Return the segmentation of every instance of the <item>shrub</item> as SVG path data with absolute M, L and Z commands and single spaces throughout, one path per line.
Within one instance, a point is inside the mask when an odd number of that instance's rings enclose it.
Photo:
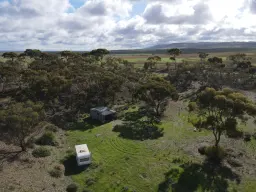
M 58 127 L 52 124 L 51 124 L 47 126 L 46 129 L 48 131 L 53 132 L 57 132 L 58 131 Z
M 212 146 L 208 146 L 210 147 L 206 147 L 205 150 L 205 155 L 207 156 L 208 160 L 212 161 L 217 163 L 222 161 L 224 158 L 226 154 L 225 153 L 224 149 L 220 147 Z
M 188 104 L 188 108 L 190 112 L 193 111 L 195 111 L 197 107 L 197 106 L 196 102 L 191 102 Z
M 31 137 L 27 140 L 26 145 L 27 147 L 32 149 L 32 147 L 33 149 L 35 145 L 34 145 L 36 140 L 35 139 L 34 137 Z
M 249 133 L 244 133 L 244 141 L 248 142 L 251 141 L 251 134 Z
M 35 149 L 34 149 L 32 153 L 33 156 L 37 158 L 42 157 L 46 157 L 51 155 L 51 154 L 50 150 L 44 147 L 40 147 Z
M 86 183 L 87 186 L 90 186 L 96 183 L 97 179 L 93 178 L 88 178 L 85 183 Z
M 202 155 L 205 155 L 206 151 L 207 146 L 206 148 L 206 146 L 202 146 L 198 148 L 198 152 Z
M 67 186 L 66 191 L 69 192 L 77 192 L 78 188 L 76 184 L 71 184 Z
M 55 136 L 53 133 L 54 132 L 49 132 L 49 131 L 45 133 L 37 140 L 37 141 L 36 143 L 40 145 L 45 145 L 56 146 L 57 144 Z
M 56 165 L 53 169 L 49 171 L 49 174 L 53 177 L 57 178 L 61 177 L 63 173 L 63 169 L 60 165 Z
M 174 158 L 172 161 L 172 163 L 182 163 L 184 161 L 180 158 Z

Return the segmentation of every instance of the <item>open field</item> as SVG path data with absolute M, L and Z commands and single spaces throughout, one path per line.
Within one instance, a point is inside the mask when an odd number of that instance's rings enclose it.
M 122 138 L 119 134 L 111 131 L 115 124 L 120 124 L 120 120 L 103 125 L 94 127 L 86 124 L 78 128 L 68 132 L 68 141 L 72 149 L 76 143 L 87 143 L 92 154 L 93 158 L 93 164 L 88 167 L 80 169 L 75 166 L 75 156 L 68 156 L 66 161 L 68 169 L 67 175 L 70 175 L 74 181 L 80 185 L 82 189 L 88 189 L 94 191 L 116 191 L 157 192 L 174 191 L 169 181 L 178 182 L 178 187 L 175 191 L 206 191 L 205 183 L 208 187 L 209 191 L 232 191 L 251 192 L 256 186 L 256 178 L 250 177 L 256 173 L 256 169 L 249 166 L 255 165 L 256 141 L 248 143 L 240 142 L 239 150 L 243 151 L 250 160 L 246 164 L 241 170 L 235 170 L 244 176 L 240 184 L 236 184 L 235 179 L 231 177 L 231 169 L 225 168 L 227 173 L 221 171 L 215 174 L 217 178 L 210 181 L 204 175 L 210 174 L 201 167 L 204 158 L 198 154 L 197 149 L 201 144 L 205 144 L 210 145 L 213 139 L 211 133 L 207 131 L 197 132 L 193 131 L 193 126 L 187 122 L 187 115 L 185 111 L 178 112 L 180 106 L 170 105 L 165 118 L 160 127 L 164 128 L 164 136 L 154 140 L 148 140 L 140 141 Z M 223 139 L 222 145 L 232 150 L 235 145 L 229 146 L 229 142 L 236 142 L 232 140 Z M 129 110 L 124 114 L 135 115 L 134 110 Z M 180 175 L 172 172 L 180 170 Z M 186 165 L 189 167 L 183 169 L 181 165 Z M 198 178 L 193 178 L 197 175 Z
M 111 56 L 119 57 L 123 59 L 127 60 L 136 64 L 140 66 L 138 67 L 143 67 L 143 64 L 146 62 L 147 58 L 152 56 L 152 54 L 146 54 L 140 53 L 142 54 L 114 54 Z M 193 63 L 200 62 L 200 57 L 199 59 L 198 54 L 194 53 L 195 54 L 183 54 L 178 57 L 177 58 L 177 63 L 182 63 L 180 62 L 186 61 L 189 63 Z M 240 52 L 217 52 L 215 53 L 209 53 L 209 57 L 213 57 L 216 56 L 222 58 L 224 63 L 229 63 L 229 61 L 227 59 L 229 55 L 232 55 Z M 162 60 L 161 62 L 158 62 L 157 67 L 161 68 L 166 66 L 166 62 L 168 62 L 172 63 L 173 61 L 169 59 L 171 57 L 167 54 L 153 54 L 159 56 L 163 59 Z M 245 52 L 248 56 L 252 58 L 252 64 L 256 66 L 256 51 L 251 51 L 253 52 Z

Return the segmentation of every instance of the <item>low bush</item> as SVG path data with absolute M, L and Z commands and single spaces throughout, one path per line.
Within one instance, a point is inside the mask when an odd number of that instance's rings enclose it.
M 54 134 L 55 133 L 51 132 L 48 131 L 44 133 L 41 137 L 37 139 L 36 143 L 39 145 L 45 145 L 56 146 L 57 144 L 57 142 Z
M 212 146 L 208 146 L 210 147 L 206 147 L 205 150 L 205 155 L 206 155 L 208 160 L 218 163 L 222 161 L 225 157 L 226 155 L 224 149 L 220 147 Z
M 244 139 L 244 141 L 247 142 L 251 141 L 251 137 L 252 137 L 250 133 L 244 133 L 244 137 L 243 135 Z
M 205 153 L 207 147 L 206 146 L 202 146 L 198 148 L 198 152 L 202 155 L 205 155 L 206 151 Z
M 88 178 L 85 182 L 87 186 L 90 186 L 96 183 L 97 179 L 93 178 Z
M 58 131 L 58 127 L 52 124 L 48 125 L 45 129 L 48 131 L 53 132 L 57 132 Z
M 62 167 L 63 166 L 57 165 L 53 168 L 53 169 L 49 171 L 49 174 L 53 177 L 57 178 L 61 177 L 64 171 Z
M 69 192 L 77 192 L 78 188 L 76 184 L 71 184 L 67 186 L 66 191 Z
M 36 141 L 34 137 L 31 137 L 27 140 L 26 145 L 27 147 L 32 149 L 33 148 L 35 147 L 35 143 Z
M 197 106 L 196 102 L 191 102 L 188 104 L 188 108 L 190 112 L 193 111 L 195 111 L 197 107 Z
M 50 150 L 44 147 L 40 147 L 35 149 L 34 149 L 32 153 L 33 156 L 37 158 L 50 156 L 51 154 Z

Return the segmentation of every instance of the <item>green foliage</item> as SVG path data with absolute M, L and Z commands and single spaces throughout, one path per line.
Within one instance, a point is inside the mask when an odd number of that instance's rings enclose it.
M 22 150 L 26 150 L 26 147 L 25 138 L 35 131 L 36 124 L 37 125 L 45 116 L 42 103 L 34 103 L 30 101 L 28 101 L 24 103 L 14 103 L 10 105 L 5 109 L 1 109 L 0 112 L 5 132 L 6 132 L 8 137 L 6 137 L 7 142 L 10 142 L 14 144 L 18 144 L 22 149 Z
M 62 166 L 58 165 L 56 165 L 56 167 L 55 165 L 53 169 L 49 171 L 49 173 L 52 177 L 59 178 L 63 175 L 63 171 Z
M 199 94 L 197 100 L 198 111 L 198 115 L 203 121 L 201 123 L 202 127 L 207 129 L 212 130 L 213 134 L 215 138 L 215 146 L 218 146 L 221 136 L 224 132 L 228 135 L 232 135 L 232 133 L 238 133 L 237 128 L 237 121 L 238 119 L 244 122 L 248 119 L 246 117 L 247 115 L 255 117 L 256 113 L 256 106 L 254 102 L 250 101 L 247 97 L 242 94 L 228 89 L 224 89 L 220 91 L 216 91 L 215 89 L 211 88 L 207 88 Z
M 40 147 L 38 148 L 37 148 L 32 151 L 32 155 L 37 158 L 50 156 L 51 154 L 50 150 L 44 147 Z
M 30 136 L 26 143 L 26 146 L 29 148 L 34 148 L 36 140 L 33 136 L 31 138 Z
M 182 51 L 181 50 L 177 48 L 172 48 L 174 49 L 170 49 L 166 51 L 171 55 L 170 59 L 174 61 L 175 61 L 175 69 L 177 69 L 176 57 L 180 55 L 181 53 L 182 55 Z
M 50 125 L 47 125 L 45 129 L 47 130 L 45 131 L 56 132 L 58 131 L 58 127 L 52 124 L 48 124 Z
M 76 184 L 71 184 L 67 186 L 66 191 L 69 192 L 77 192 L 78 188 Z
M 48 131 L 44 133 L 41 137 L 37 139 L 36 143 L 39 145 L 45 145 L 56 146 L 57 144 L 57 142 L 55 136 L 53 132 Z
M 161 57 L 157 56 L 153 56 L 151 57 L 150 57 L 146 60 L 148 61 L 144 63 L 144 69 L 146 70 L 150 68 L 151 69 L 152 69 L 156 66 L 157 62 L 161 61 Z
M 5 58 L 9 58 L 12 59 L 13 62 L 14 58 L 18 57 L 18 54 L 13 52 L 6 52 L 1 55 Z
M 104 56 L 110 53 L 107 49 L 95 49 L 97 50 L 92 50 L 90 53 L 90 55 L 96 56 L 94 57 L 98 60 L 102 60 Z
M 41 53 L 41 51 L 36 49 L 26 49 L 24 52 L 25 55 L 31 57 L 31 58 L 35 58 L 40 57 Z
M 205 59 L 210 55 L 208 54 L 203 52 L 199 52 L 198 54 L 200 59 Z
M 102 67 L 103 66 L 111 70 L 112 72 L 112 70 L 116 70 L 121 66 L 119 65 L 123 62 L 122 59 L 114 57 L 108 57 L 106 58 L 104 63 L 102 63 Z
M 51 72 L 43 71 L 39 70 L 39 71 L 32 70 L 28 70 L 24 72 L 23 77 L 23 81 L 28 83 L 28 88 L 24 90 L 24 92 L 30 99 L 39 100 L 49 100 L 55 98 L 59 95 L 59 93 L 71 86 L 70 81 L 68 80 L 63 76 L 55 74 L 49 73 Z
M 189 110 L 189 112 L 195 111 L 197 108 L 197 106 L 196 102 L 190 102 L 188 106 Z
M 167 104 L 168 99 L 178 100 L 178 95 L 174 87 L 167 81 L 159 77 L 152 77 L 143 82 L 142 82 L 140 86 L 137 89 L 135 96 L 138 99 L 145 102 L 147 105 L 155 110 L 155 115 L 158 116 L 162 115 L 164 111 Z
M 213 58 L 209 58 L 208 61 L 209 63 L 214 64 L 219 64 L 223 62 L 222 58 L 214 57 Z
M 250 57 L 246 57 L 248 56 L 244 53 L 239 53 L 237 54 L 231 55 L 227 58 L 230 60 L 231 60 L 233 65 L 235 65 L 236 69 L 240 68 L 241 69 L 246 69 L 252 67 L 251 59 Z
M 72 51 L 68 51 L 66 50 L 59 53 L 62 55 L 60 56 L 66 58 L 67 60 L 75 55 Z
M 177 48 L 172 48 L 174 49 L 170 49 L 166 51 L 171 55 L 173 55 L 173 57 L 180 56 L 178 55 L 182 54 L 182 51 L 181 50 Z

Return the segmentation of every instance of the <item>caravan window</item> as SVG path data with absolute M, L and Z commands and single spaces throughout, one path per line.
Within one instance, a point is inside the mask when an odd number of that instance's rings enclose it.
M 84 158 L 79 160 L 81 161 L 79 162 L 83 162 L 88 161 L 91 159 L 89 158 Z

